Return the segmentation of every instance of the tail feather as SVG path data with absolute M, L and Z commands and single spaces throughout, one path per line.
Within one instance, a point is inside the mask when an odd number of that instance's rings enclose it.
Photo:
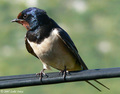
M 93 84 L 90 82 L 86 80 L 86 82 L 95 88 L 99 91 L 101 92 L 101 90 Z
M 86 81 L 86 82 L 95 88 L 99 91 L 101 92 L 101 90 L 93 84 L 87 80 Z M 104 87 L 109 90 L 111 89 L 109 88 L 100 82 L 96 80 L 93 80 Z
M 84 62 L 81 58 L 79 54 L 77 54 L 78 60 L 80 64 L 83 68 L 83 70 L 88 70 L 88 68 Z M 110 88 L 109 88 L 100 82 L 95 79 L 94 81 L 99 84 L 106 88 L 106 89 L 110 90 Z M 101 92 L 101 90 L 93 84 L 87 80 L 86 81 L 87 83 L 91 85 L 99 91 Z
M 111 89 L 109 88 L 100 82 L 96 80 L 93 80 L 104 87 L 109 90 Z

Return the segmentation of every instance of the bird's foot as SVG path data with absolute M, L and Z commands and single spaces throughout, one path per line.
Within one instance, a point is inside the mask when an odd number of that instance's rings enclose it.
M 60 76 L 61 72 L 65 81 L 66 79 L 66 75 L 69 74 L 69 71 L 66 70 L 66 66 L 65 65 L 65 69 L 60 71 L 59 74 Z
M 39 77 L 40 81 L 42 81 L 43 76 L 49 77 L 47 76 L 49 75 L 45 74 L 45 71 L 44 73 L 45 69 L 44 69 L 39 72 L 41 73 L 36 73 L 36 77 L 37 76 L 41 77 L 40 78 Z

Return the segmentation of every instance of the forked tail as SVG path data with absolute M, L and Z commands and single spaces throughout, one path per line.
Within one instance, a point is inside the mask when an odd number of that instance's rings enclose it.
M 95 88 L 99 91 L 101 92 L 101 90 L 93 84 L 87 80 L 86 81 L 86 82 Z M 93 80 L 104 87 L 109 90 L 111 89 L 109 88 L 100 82 L 96 80 Z

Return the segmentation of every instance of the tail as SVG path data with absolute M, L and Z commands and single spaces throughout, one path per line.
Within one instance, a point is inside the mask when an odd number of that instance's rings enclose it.
M 99 91 L 101 92 L 101 90 L 93 84 L 87 80 L 86 81 L 87 83 L 91 85 Z M 93 80 L 104 87 L 109 90 L 111 90 L 109 88 L 100 82 L 96 80 Z
M 109 88 L 100 82 L 96 80 L 93 80 L 104 87 L 109 90 L 111 89 Z
M 79 54 L 77 54 L 78 60 L 80 64 L 81 66 L 82 64 L 83 70 L 88 70 L 88 68 L 84 62 L 81 58 Z M 91 85 L 99 91 L 101 92 L 101 90 L 93 84 L 87 80 L 86 81 L 87 83 Z M 100 82 L 95 79 L 94 81 L 101 85 L 107 89 L 110 90 L 109 88 Z

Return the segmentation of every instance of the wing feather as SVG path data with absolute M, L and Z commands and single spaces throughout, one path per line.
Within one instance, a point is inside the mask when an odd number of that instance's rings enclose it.
M 65 44 L 70 50 L 74 55 L 76 57 L 77 61 L 81 66 L 82 64 L 82 66 L 84 70 L 88 69 L 86 65 L 82 59 L 81 58 L 75 45 L 68 34 L 67 33 L 67 32 L 60 28 L 57 28 L 58 34 L 57 33 L 58 36 Z
M 25 38 L 25 43 L 27 51 L 33 55 L 38 58 L 36 54 L 34 52 L 32 48 L 28 42 L 26 36 Z

